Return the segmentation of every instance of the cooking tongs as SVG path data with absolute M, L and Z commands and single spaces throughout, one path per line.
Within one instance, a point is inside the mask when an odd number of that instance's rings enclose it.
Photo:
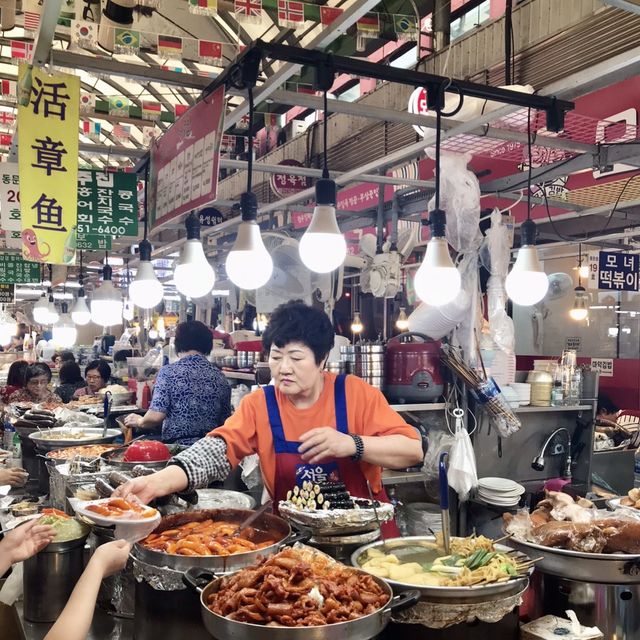
M 447 471 L 445 461 L 448 457 L 448 453 L 444 452 L 440 454 L 439 465 L 439 487 L 440 503 L 442 522 L 443 545 L 446 554 L 450 555 L 450 525 L 449 502 L 449 489 Z

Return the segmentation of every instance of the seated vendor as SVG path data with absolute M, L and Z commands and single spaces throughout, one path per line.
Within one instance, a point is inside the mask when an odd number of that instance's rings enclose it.
M 108 385 L 111 377 L 111 369 L 109 365 L 102 360 L 94 360 L 87 365 L 85 369 L 85 379 L 87 384 L 74 392 L 73 398 L 78 398 L 86 395 L 95 396 Z
M 382 468 L 400 469 L 416 465 L 423 457 L 422 445 L 417 432 L 392 410 L 381 392 L 355 376 L 335 375 L 324 370 L 327 358 L 334 342 L 334 330 L 326 314 L 299 301 L 292 301 L 275 309 L 262 339 L 275 385 L 261 388 L 244 397 L 235 413 L 221 426 L 175 457 L 163 471 L 129 481 L 118 488 L 118 495 L 135 495 L 145 502 L 167 494 L 206 486 L 213 481 L 224 479 L 243 457 L 258 453 L 265 486 L 275 504 L 285 499 L 288 491 L 305 480 L 342 482 L 353 496 L 368 498 L 368 484 L 378 500 L 388 501 L 382 485 Z M 386 534 L 400 535 L 394 523 L 387 523 Z
M 37 363 L 28 365 L 25 372 L 25 386 L 11 395 L 9 399 L 9 403 L 19 403 L 24 402 L 41 404 L 53 402 L 60 403 L 61 399 L 58 395 L 52 392 L 49 387 L 52 377 L 52 371 L 46 363 Z

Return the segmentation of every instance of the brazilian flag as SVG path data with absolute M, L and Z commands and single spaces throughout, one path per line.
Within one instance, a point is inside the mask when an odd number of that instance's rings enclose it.
M 114 35 L 114 49 L 123 52 L 139 51 L 140 47 L 140 32 L 136 30 L 121 28 L 116 28 Z

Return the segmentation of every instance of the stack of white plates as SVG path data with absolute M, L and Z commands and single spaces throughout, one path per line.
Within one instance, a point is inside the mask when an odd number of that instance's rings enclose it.
M 531 399 L 531 384 L 527 383 L 517 383 L 515 382 L 510 384 L 510 386 L 516 393 L 520 406 L 529 406 Z
M 521 495 L 525 493 L 525 488 L 521 485 L 509 479 L 494 477 L 479 478 L 477 496 L 487 503 L 503 507 L 513 507 L 517 505 L 520 499 Z

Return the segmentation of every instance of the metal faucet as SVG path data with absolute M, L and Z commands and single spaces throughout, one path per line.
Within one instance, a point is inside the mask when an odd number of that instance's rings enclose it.
M 562 477 L 566 479 L 572 479 L 571 464 L 572 464 L 571 453 L 571 436 L 569 432 L 566 428 L 562 427 L 555 430 L 545 441 L 538 455 L 533 460 L 531 465 L 534 470 L 543 471 L 545 467 L 545 453 L 548 446 L 555 436 L 561 432 L 566 433 L 567 443 L 567 454 L 564 466 Z

